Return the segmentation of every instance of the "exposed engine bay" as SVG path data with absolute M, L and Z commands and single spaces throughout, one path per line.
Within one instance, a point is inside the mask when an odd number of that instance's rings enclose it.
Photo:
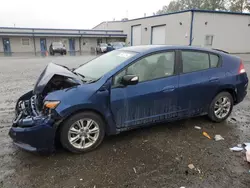
M 77 85 L 79 85 L 74 79 L 67 77 L 59 75 L 54 75 L 48 83 L 44 89 L 44 90 L 41 95 L 45 97 L 48 93 L 55 91 L 64 89 L 76 86 Z
M 36 99 L 37 97 L 37 106 L 40 111 L 42 110 L 42 103 L 44 99 L 47 95 L 49 93 L 59 90 L 61 90 L 73 87 L 77 85 L 79 85 L 80 84 L 73 79 L 65 76 L 59 75 L 54 75 L 45 87 L 42 93 L 41 94 L 37 94 Z
M 45 108 L 44 110 L 43 107 L 43 101 L 46 96 L 50 93 L 59 90 L 61 90 L 73 87 L 77 85 L 79 85 L 79 83 L 73 79 L 65 76 L 59 75 L 54 75 L 47 84 L 41 94 L 34 94 L 32 91 L 26 94 L 18 100 L 18 102 L 16 108 L 16 117 L 15 121 L 19 121 L 19 119 L 24 118 L 30 118 L 38 116 L 44 114 L 42 113 L 47 113 Z

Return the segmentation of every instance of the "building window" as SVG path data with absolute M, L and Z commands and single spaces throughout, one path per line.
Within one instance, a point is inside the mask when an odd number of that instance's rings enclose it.
M 213 35 L 206 35 L 205 40 L 205 46 L 212 46 L 213 44 Z
M 30 45 L 30 39 L 28 38 L 22 38 L 21 43 L 22 41 L 22 45 L 26 45 L 24 46 Z

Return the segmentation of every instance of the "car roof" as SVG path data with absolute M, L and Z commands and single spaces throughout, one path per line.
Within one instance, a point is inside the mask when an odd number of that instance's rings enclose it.
M 217 54 L 223 53 L 223 51 L 215 50 L 210 49 L 206 48 L 191 46 L 186 46 L 168 45 L 142 45 L 138 46 L 135 46 L 125 47 L 119 50 L 131 51 L 140 53 L 155 52 L 165 50 L 176 50 L 180 49 L 185 50 L 200 50 L 210 52 L 219 53 Z

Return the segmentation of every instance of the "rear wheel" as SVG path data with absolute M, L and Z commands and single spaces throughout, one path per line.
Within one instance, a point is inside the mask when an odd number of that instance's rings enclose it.
M 210 105 L 208 115 L 211 120 L 215 122 L 221 122 L 227 119 L 229 115 L 230 115 L 233 108 L 233 98 L 231 94 L 227 92 L 221 92 L 214 98 Z
M 63 147 L 68 150 L 74 153 L 80 153 L 87 152 L 96 148 L 103 141 L 105 133 L 105 128 L 104 130 L 105 125 L 104 122 L 100 116 L 94 113 L 90 112 L 83 112 L 74 115 L 67 120 L 65 122 L 62 126 L 62 128 L 60 132 L 60 140 Z

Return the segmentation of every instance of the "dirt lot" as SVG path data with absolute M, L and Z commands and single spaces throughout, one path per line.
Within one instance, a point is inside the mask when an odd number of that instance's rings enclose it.
M 73 67 L 81 64 L 94 57 L 88 56 L 82 57 L 24 58 L 0 58 L 0 180 L 0 187 L 11 188 L 28 188 L 33 187 L 38 188 L 69 188 L 88 187 L 86 188 L 112 187 L 116 188 L 123 187 L 153 187 L 178 188 L 182 186 L 189 188 L 203 187 L 208 188 L 236 187 L 243 188 L 249 188 L 250 182 L 250 166 L 244 160 L 244 154 L 230 152 L 229 148 L 243 142 L 250 142 L 250 93 L 242 103 L 235 107 L 231 116 L 228 121 L 220 124 L 216 124 L 212 123 L 204 117 L 180 121 L 163 125 L 158 125 L 153 127 L 126 132 L 119 135 L 106 138 L 103 144 L 95 151 L 82 155 L 74 155 L 60 149 L 53 155 L 48 157 L 40 156 L 25 152 L 14 146 L 7 134 L 11 124 L 15 102 L 20 95 L 33 88 L 35 82 L 42 70 L 45 68 L 46 64 L 52 61 Z M 221 134 L 226 140 L 218 142 L 210 140 L 203 136 L 200 130 L 194 129 L 195 125 L 200 126 L 212 136 L 216 134 Z M 248 73 L 250 76 L 250 55 L 242 55 Z M 200 173 L 194 170 L 190 170 L 187 166 L 191 163 L 200 170 Z

